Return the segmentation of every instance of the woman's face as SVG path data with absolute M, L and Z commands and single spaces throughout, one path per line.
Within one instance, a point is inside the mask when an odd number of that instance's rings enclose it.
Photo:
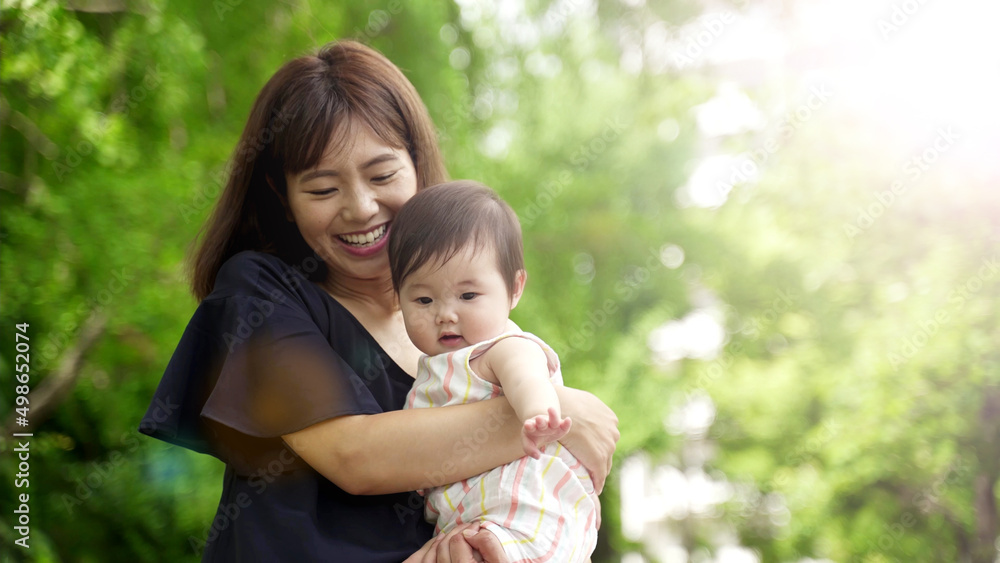
M 407 152 L 387 145 L 364 123 L 355 121 L 349 125 L 348 140 L 340 150 L 328 151 L 316 167 L 286 177 L 290 212 L 306 243 L 324 259 L 333 277 L 341 282 L 347 279 L 369 280 L 389 277 L 389 267 L 386 248 L 391 222 L 400 208 L 417 190 L 416 170 Z

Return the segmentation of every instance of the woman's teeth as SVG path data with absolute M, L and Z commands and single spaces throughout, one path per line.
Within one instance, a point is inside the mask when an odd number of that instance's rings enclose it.
M 383 237 L 386 231 L 386 225 L 383 225 L 372 231 L 364 234 L 357 234 L 337 235 L 340 239 L 354 246 L 363 247 L 371 246 L 372 245 Z

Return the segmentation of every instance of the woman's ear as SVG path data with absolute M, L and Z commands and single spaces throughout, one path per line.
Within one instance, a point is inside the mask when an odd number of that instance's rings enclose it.
M 266 175 L 266 179 L 269 187 L 281 203 L 286 213 L 286 220 L 294 223 L 294 218 L 291 212 L 285 195 L 281 193 L 281 191 L 277 189 L 270 175 Z
M 527 278 L 527 274 L 525 270 L 522 269 L 517 271 L 514 282 L 514 290 L 512 295 L 510 308 L 513 310 L 516 306 L 524 290 Z

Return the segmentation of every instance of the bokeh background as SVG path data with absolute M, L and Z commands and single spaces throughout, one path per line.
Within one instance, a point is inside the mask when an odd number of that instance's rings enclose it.
M 5 0 L 0 15 L 0 288 L 2 470 L 4 561 L 197 561 L 218 502 L 223 467 L 215 460 L 138 435 L 139 420 L 195 305 L 182 262 L 218 195 L 229 157 L 257 92 L 280 64 L 336 38 L 353 37 L 378 48 L 403 69 L 422 95 L 438 127 L 451 177 L 479 179 L 501 191 L 523 221 L 530 281 L 514 319 L 560 352 L 568 384 L 593 391 L 617 411 L 623 432 L 604 499 L 604 524 L 594 561 L 725 563 L 832 561 L 1000 561 L 1000 327 L 1000 40 L 995 30 L 1000 4 L 985 0 L 768 0 L 735 2 L 683 0 L 411 0 L 245 2 L 241 0 Z M 31 430 L 31 551 L 12 546 L 15 458 L 9 435 Z M 30 427 L 15 424 L 14 323 L 31 323 Z

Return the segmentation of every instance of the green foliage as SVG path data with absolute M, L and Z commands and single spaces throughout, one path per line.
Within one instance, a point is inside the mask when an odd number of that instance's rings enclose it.
M 706 74 L 623 71 L 621 38 L 666 20 L 685 21 L 698 13 L 690 2 L 599 3 L 596 14 L 573 15 L 572 2 L 530 3 L 524 16 L 538 29 L 556 29 L 525 40 L 504 19 L 484 10 L 428 0 L 344 3 L 151 0 L 122 11 L 72 11 L 63 2 L 6 2 L 1 12 L 0 168 L 2 325 L 10 343 L 14 323 L 30 323 L 33 388 L 55 380 L 90 328 L 98 334 L 57 407 L 37 423 L 32 444 L 32 557 L 40 561 L 190 560 L 206 534 L 217 502 L 222 468 L 215 460 L 139 436 L 136 427 L 194 306 L 181 263 L 220 191 L 218 180 L 258 91 L 280 64 L 338 37 L 355 37 L 383 51 L 416 85 L 437 124 L 451 177 L 478 179 L 498 189 L 522 219 L 529 283 L 514 320 L 551 343 L 563 361 L 567 384 L 593 391 L 618 412 L 623 430 L 616 463 L 642 450 L 658 463 L 681 465 L 693 440 L 664 423 L 692 397 L 710 396 L 716 415 L 701 443 L 711 446 L 704 468 L 737 491 L 712 518 L 690 517 L 679 526 L 686 550 L 713 550 L 720 530 L 730 531 L 767 562 L 823 557 L 838 561 L 973 560 L 981 483 L 998 493 L 1000 394 L 999 279 L 988 266 L 997 257 L 999 198 L 986 180 L 957 181 L 932 173 L 862 232 L 855 228 L 858 211 L 898 173 L 867 157 L 885 149 L 865 131 L 831 113 L 808 122 L 763 168 L 756 186 L 738 186 L 720 209 L 681 208 L 673 199 L 703 152 L 691 109 L 711 97 L 715 86 Z M 716 359 L 655 362 L 647 338 L 664 323 L 713 306 L 721 312 L 727 341 Z M 622 535 L 618 485 L 611 480 L 605 496 L 601 545 L 593 560 L 610 561 L 639 546 Z M 0 526 L 6 552 L 16 534 L 5 518 Z M 0 350 L 0 368 L 11 373 L 10 346 Z M 16 473 L 13 457 L 0 456 L 3 475 Z M 0 413 L 13 411 L 12 397 L 3 391 Z M 4 479 L 3 498 L 19 493 Z M 766 84 L 760 98 L 783 85 Z

